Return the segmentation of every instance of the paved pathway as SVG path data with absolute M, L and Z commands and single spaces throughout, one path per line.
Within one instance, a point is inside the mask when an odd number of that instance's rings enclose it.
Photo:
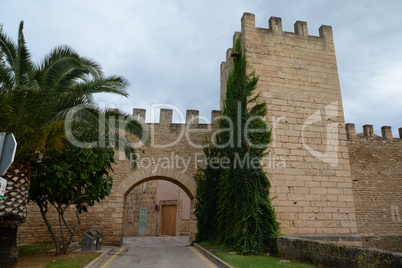
M 191 268 L 212 268 L 216 267 L 193 247 L 189 246 L 188 237 L 158 236 L 160 237 L 130 237 L 124 238 L 122 246 L 112 251 L 109 256 L 98 266 L 102 268 L 134 267 L 143 268 L 176 268 L 180 267 Z

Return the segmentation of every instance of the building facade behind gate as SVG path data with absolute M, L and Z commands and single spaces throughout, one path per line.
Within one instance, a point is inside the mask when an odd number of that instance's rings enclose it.
M 283 31 L 281 18 L 270 17 L 267 28 L 256 28 L 254 14 L 245 13 L 241 21 L 241 32 L 234 34 L 234 41 L 239 38 L 248 61 L 248 69 L 260 77 L 257 90 L 260 94 L 259 100 L 268 103 L 268 117 L 273 133 L 269 156 L 262 160 L 272 185 L 270 192 L 282 233 L 327 237 L 345 242 L 402 251 L 402 225 L 400 209 L 402 209 L 402 128 L 399 129 L 399 138 L 393 138 L 390 127 L 381 127 L 381 136 L 375 135 L 373 126 L 365 125 L 362 134 L 357 134 L 353 124 L 345 124 L 332 30 L 330 26 L 320 26 L 317 36 L 309 35 L 306 22 L 296 21 L 293 33 Z M 145 181 L 163 180 L 175 183 L 189 197 L 190 211 L 188 226 L 191 240 L 196 232 L 196 220 L 193 215 L 196 190 L 196 185 L 193 176 L 204 159 L 202 145 L 216 134 L 219 111 L 212 111 L 210 119 L 200 118 L 197 111 L 189 110 L 183 116 L 184 124 L 172 124 L 172 110 L 161 109 L 159 123 L 145 123 L 145 110 L 134 109 L 133 117 L 143 122 L 148 134 L 143 143 L 137 145 L 137 169 L 131 170 L 129 159 L 116 152 L 117 164 L 114 168 L 114 184 L 112 194 L 84 215 L 82 230 L 101 229 L 106 243 L 120 244 L 123 236 L 127 210 L 125 202 L 130 192 Z M 30 204 L 27 223 L 20 227 L 19 241 L 24 243 L 50 240 L 37 209 Z M 221 105 L 225 95 L 226 82 L 232 63 L 232 49 L 228 49 L 226 60 L 221 66 Z M 152 203 L 146 206 L 151 218 L 163 213 Z

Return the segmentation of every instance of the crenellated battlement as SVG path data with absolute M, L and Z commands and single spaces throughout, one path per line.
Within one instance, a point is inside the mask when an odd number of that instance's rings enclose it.
M 190 109 L 186 110 L 185 121 L 187 125 L 208 125 L 208 123 L 201 123 L 204 122 L 208 122 L 208 118 L 200 117 L 198 110 L 193 110 Z M 159 123 L 155 122 L 153 124 L 161 124 L 166 125 L 173 124 L 173 109 L 167 109 L 161 108 L 159 116 Z M 133 118 L 143 123 L 146 123 L 146 109 L 133 108 Z M 221 115 L 221 111 L 213 110 L 211 113 L 211 119 L 209 124 L 213 125 L 217 125 L 218 120 Z M 200 124 L 200 118 L 203 119 Z M 185 124 L 181 123 L 177 123 L 180 124 Z
M 308 34 L 308 29 L 307 22 L 301 21 L 296 21 L 294 25 L 294 32 L 289 32 L 283 31 L 282 22 L 282 18 L 271 16 L 268 22 L 268 28 L 263 28 L 255 27 L 255 15 L 250 13 L 244 13 L 241 22 L 241 32 L 235 32 L 233 36 L 233 48 L 236 41 L 239 37 L 246 38 L 241 34 L 246 35 L 257 33 L 261 35 L 268 34 L 278 36 L 297 37 L 301 37 L 308 40 L 318 40 L 316 39 L 324 40 L 328 42 L 333 44 L 333 36 L 332 27 L 325 25 L 321 25 L 318 30 L 319 36 L 313 36 Z M 226 68 L 225 64 L 231 64 L 231 60 L 233 49 L 229 48 L 226 53 L 226 62 L 223 62 L 221 66 L 221 73 L 222 69 Z
M 268 18 L 268 28 L 255 27 L 255 15 L 245 12 L 241 20 L 241 31 L 235 33 L 233 41 L 240 41 L 243 54 L 247 57 L 248 71 L 259 77 L 256 93 L 260 94 L 257 103 L 267 103 L 272 139 L 268 154 L 264 155 L 260 162 L 270 181 L 270 194 L 275 197 L 272 201 L 282 234 L 299 234 L 326 237 L 338 237 L 345 243 L 348 236 L 355 238 L 357 234 L 362 235 L 363 245 L 374 247 L 384 237 L 385 249 L 401 248 L 402 226 L 401 214 L 402 204 L 402 126 L 399 130 L 399 138 L 393 138 L 391 126 L 381 126 L 381 136 L 375 135 L 373 125 L 363 125 L 363 133 L 356 134 L 355 124 L 345 124 L 339 78 L 331 26 L 321 25 L 318 36 L 310 36 L 307 22 L 295 21 L 294 32 L 283 32 L 282 18 L 276 17 Z M 119 145 L 132 145 L 137 151 L 136 157 L 127 158 L 125 154 L 116 152 L 116 162 L 114 166 L 112 194 L 83 215 L 82 230 L 99 229 L 104 232 L 105 243 L 119 245 L 128 229 L 138 229 L 139 215 L 128 201 L 129 192 L 139 185 L 152 180 L 167 180 L 181 187 L 190 199 L 189 231 L 191 240 L 196 232 L 197 221 L 193 211 L 196 200 L 197 186 L 194 176 L 205 161 L 204 148 L 207 140 L 214 141 L 218 134 L 231 129 L 219 129 L 220 111 L 212 111 L 210 119 L 200 115 L 198 110 L 181 111 L 172 105 L 152 106 L 148 113 L 149 122 L 146 122 L 147 113 L 145 109 L 134 108 L 131 119 L 141 122 L 144 134 L 139 138 L 124 132 L 125 122 L 118 121 Z M 39 211 L 32 208 L 26 222 L 19 229 L 19 243 L 39 243 L 48 239 Z M 240 52 L 229 49 L 226 54 L 226 61 L 221 64 L 221 111 L 226 91 L 226 82 L 233 67 L 233 58 Z M 249 154 L 243 158 L 236 154 L 233 168 L 253 167 L 255 162 Z M 160 200 L 159 204 L 162 212 L 165 205 L 177 204 L 177 214 L 183 207 L 180 194 L 177 200 Z M 210 162 L 224 168 L 232 164 L 229 159 L 223 157 Z M 147 211 L 150 220 L 157 212 L 151 205 Z M 249 129 L 239 129 L 238 134 L 247 135 Z M 226 146 L 239 146 L 232 139 Z M 181 123 L 172 123 L 177 115 Z M 158 217 L 157 226 L 161 226 L 162 217 Z M 366 238 L 375 236 L 372 243 Z M 354 244 L 361 245 L 359 241 L 352 240 Z M 147 233 L 153 233 L 155 229 L 151 228 Z M 177 225 L 176 230 L 182 229 L 181 225 Z M 233 125 L 241 122 L 234 120 Z M 132 169 L 134 162 L 137 169 Z
M 248 61 L 250 72 L 255 70 L 255 74 L 260 77 L 259 87 L 270 88 L 269 92 L 267 91 L 262 95 L 279 95 L 284 92 L 283 87 L 287 90 L 292 91 L 292 95 L 301 90 L 303 95 L 309 90 L 315 98 L 318 91 L 333 95 L 325 98 L 333 101 L 336 99 L 341 99 L 340 92 L 339 79 L 337 69 L 333 37 L 332 26 L 320 25 L 318 32 L 318 36 L 309 35 L 308 24 L 304 21 L 296 21 L 294 24 L 294 32 L 287 32 L 283 30 L 282 19 L 278 17 L 270 17 L 268 21 L 268 28 L 255 27 L 255 15 L 250 13 L 244 13 L 241 20 L 241 31 L 235 33 L 232 41 L 234 46 L 236 41 L 240 40 L 241 46 Z M 233 49 L 229 48 L 226 54 L 226 59 L 221 65 L 221 85 L 220 89 L 221 109 L 223 108 L 223 102 L 226 90 L 226 82 L 232 66 Z M 281 100 L 288 97 L 278 96 Z
M 351 123 L 347 123 L 345 126 L 346 128 L 346 132 L 347 138 L 351 140 L 356 138 L 357 137 L 363 138 L 380 139 L 386 139 L 390 140 L 394 139 L 393 135 L 392 134 L 392 130 L 390 126 L 382 126 L 381 129 L 381 137 L 375 134 L 374 135 L 374 130 L 373 125 L 363 125 L 363 133 L 361 134 L 356 134 L 355 124 Z M 399 139 L 402 139 L 402 127 L 398 129 L 399 131 Z
M 242 23 L 242 32 L 249 30 L 265 30 L 277 35 L 284 34 L 288 35 L 291 34 L 295 36 L 304 37 L 310 37 L 317 38 L 317 36 L 309 36 L 307 22 L 301 21 L 296 21 L 294 25 L 294 33 L 288 32 L 283 31 L 282 22 L 282 18 L 278 17 L 271 16 L 268 22 L 268 28 L 261 28 L 255 27 L 255 15 L 250 13 L 244 13 L 241 21 Z M 318 31 L 319 35 L 318 38 L 322 38 L 328 40 L 333 40 L 332 27 L 325 25 L 321 25 Z

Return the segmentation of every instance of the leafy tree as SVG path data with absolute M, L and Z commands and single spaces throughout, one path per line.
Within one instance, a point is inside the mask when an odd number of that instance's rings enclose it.
M 43 219 L 53 239 L 56 249 L 56 254 L 64 253 L 68 253 L 70 243 L 71 243 L 76 232 L 79 228 L 81 223 L 80 218 L 80 214 L 87 211 L 87 207 L 92 206 L 110 194 L 112 186 L 112 177 L 108 175 L 112 168 L 112 163 L 115 163 L 113 149 L 107 148 L 102 148 L 84 149 L 70 146 L 62 153 L 52 153 L 33 163 L 32 166 L 31 185 L 29 194 L 29 198 L 37 204 L 40 210 Z M 52 207 L 55 208 L 58 214 L 58 229 L 59 235 L 56 234 L 55 228 L 49 220 L 47 214 Z M 65 217 L 65 213 L 71 205 L 75 205 L 76 225 L 72 226 Z
M 278 224 L 269 197 L 270 183 L 260 163 L 260 159 L 266 155 L 267 147 L 271 138 L 271 133 L 264 118 L 267 113 L 266 103 L 257 103 L 259 95 L 254 93 L 258 80 L 254 74 L 248 75 L 246 57 L 243 55 L 239 39 L 234 46 L 233 68 L 227 80 L 227 87 L 223 111 L 223 117 L 220 121 L 220 131 L 217 139 L 207 150 L 207 157 L 213 156 L 207 163 L 206 167 L 200 170 L 201 174 L 197 176 L 199 202 L 196 208 L 196 213 L 199 223 L 199 238 L 218 241 L 226 246 L 243 254 L 256 254 L 267 251 L 276 252 L 275 241 L 278 231 Z M 210 228 L 216 228 L 209 234 Z M 214 197 L 208 193 L 213 191 Z M 205 223 L 208 219 L 209 223 Z
M 218 223 L 217 221 L 218 209 L 217 205 L 219 200 L 219 179 L 221 175 L 221 169 L 217 168 L 214 164 L 217 164 L 218 150 L 209 143 L 209 146 L 204 148 L 204 153 L 209 162 L 204 167 L 200 167 L 195 177 L 197 188 L 196 197 L 197 201 L 195 204 L 195 216 L 197 217 L 198 231 L 196 240 L 203 241 L 214 241 L 218 235 Z
M 0 267 L 13 267 L 16 263 L 17 258 L 16 237 L 18 225 L 26 221 L 26 207 L 30 178 L 31 160 L 38 159 L 40 154 L 45 155 L 49 151 L 56 151 L 61 152 L 67 143 L 67 134 L 103 147 L 111 143 L 115 145 L 114 137 L 119 133 L 114 129 L 105 128 L 107 121 L 99 119 L 105 118 L 104 113 L 95 106 L 93 100 L 93 94 L 103 92 L 112 93 L 127 96 L 126 90 L 128 83 L 125 78 L 118 76 L 104 76 L 99 64 L 89 58 L 83 57 L 68 46 L 59 46 L 50 51 L 39 63 L 34 63 L 28 50 L 23 33 L 23 21 L 19 26 L 17 43 L 4 33 L 0 33 L 0 52 L 3 53 L 4 64 L 0 66 L 0 131 L 14 133 L 18 144 L 15 160 L 4 177 L 9 181 L 3 201 L 0 205 Z M 125 130 L 135 135 L 141 136 L 141 128 L 135 123 L 130 123 Z M 69 117 L 72 107 L 82 107 L 73 116 Z M 70 123 L 70 129 L 65 129 L 66 123 Z M 106 133 L 109 129 L 113 133 Z

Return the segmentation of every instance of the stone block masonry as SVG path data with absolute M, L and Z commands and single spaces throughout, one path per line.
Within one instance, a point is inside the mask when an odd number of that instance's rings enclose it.
M 343 245 L 310 239 L 291 236 L 281 236 L 277 238 L 277 242 L 280 255 L 287 258 L 300 260 L 316 264 L 320 267 L 332 267 L 336 268 L 353 267 L 380 267 L 389 268 L 402 267 L 402 253 L 387 251 L 371 248 L 365 248 L 357 246 Z
M 353 124 L 345 124 L 332 31 L 330 26 L 320 26 L 317 36 L 311 36 L 306 22 L 296 21 L 294 33 L 283 32 L 281 18 L 270 17 L 267 29 L 255 27 L 254 14 L 245 13 L 241 21 L 241 31 L 234 34 L 234 42 L 239 37 L 248 62 L 249 72 L 259 76 L 258 91 L 261 97 L 256 101 L 268 103 L 268 119 L 273 133 L 268 155 L 261 161 L 272 185 L 270 193 L 280 227 L 280 232 L 284 234 L 304 234 L 326 237 L 342 237 L 337 242 L 379 247 L 384 249 L 401 250 L 402 225 L 401 221 L 402 197 L 402 138 L 393 138 L 391 128 L 386 126 L 381 128 L 381 136 L 376 136 L 372 125 L 364 125 L 362 134 L 357 134 Z M 104 241 L 110 244 L 120 244 L 123 236 L 123 221 L 126 211 L 125 200 L 132 189 L 146 181 L 160 179 L 170 181 L 181 187 L 190 198 L 190 238 L 196 233 L 196 220 L 193 213 L 196 191 L 196 184 L 193 178 L 198 164 L 204 160 L 202 145 L 205 141 L 214 137 L 218 128 L 219 110 L 211 113 L 211 123 L 203 124 L 196 111 L 192 110 L 182 113 L 186 123 L 180 124 L 172 123 L 173 110 L 161 109 L 159 123 L 145 123 L 145 109 L 134 109 L 133 117 L 143 123 L 147 132 L 145 140 L 137 145 L 137 170 L 130 169 L 131 160 L 116 152 L 117 163 L 114 168 L 114 183 L 112 194 L 83 216 L 81 231 L 100 229 L 104 235 Z M 50 239 L 37 209 L 30 204 L 27 222 L 20 227 L 19 236 L 20 243 L 42 242 Z M 226 54 L 226 61 L 221 64 L 221 104 L 225 95 L 226 81 L 232 67 L 232 56 L 237 54 L 230 48 Z M 402 127 L 398 132 L 402 136 Z
M 161 109 L 159 123 L 145 123 L 145 109 L 133 109 L 133 117 L 144 125 L 145 133 L 145 138 L 142 142 L 132 137 L 127 137 L 132 143 L 136 143 L 137 157 L 136 162 L 137 166 L 136 170 L 131 168 L 134 159 L 129 158 L 119 152 L 114 153 L 117 162 L 113 167 L 113 186 L 111 195 L 90 209 L 88 213 L 82 214 L 81 230 L 76 237 L 76 241 L 81 241 L 82 232 L 92 229 L 98 229 L 102 231 L 105 243 L 115 245 L 119 245 L 122 241 L 124 230 L 124 221 L 127 217 L 128 212 L 132 214 L 132 208 L 127 207 L 126 198 L 132 198 L 129 193 L 137 186 L 145 182 L 155 180 L 167 180 L 179 186 L 190 198 L 190 218 L 188 223 L 190 239 L 192 240 L 196 232 L 196 220 L 194 214 L 194 200 L 196 193 L 196 185 L 193 176 L 204 159 L 202 145 L 218 128 L 217 120 L 220 115 L 220 111 L 212 111 L 210 124 L 199 123 L 199 113 L 195 110 L 187 110 L 186 115 L 186 123 L 182 124 L 172 123 L 173 110 Z M 20 243 L 36 243 L 46 241 L 50 242 L 51 238 L 35 204 L 30 203 L 27 222 L 21 226 L 18 234 Z M 141 203 L 152 212 L 154 204 L 152 199 L 146 200 L 136 200 Z M 150 213 L 147 222 L 150 227 L 154 214 Z M 147 225 L 146 235 L 151 235 L 155 232 L 153 227 L 150 231 Z M 50 217 L 52 222 L 56 224 L 56 216 L 54 212 Z M 134 226 L 129 227 L 133 231 L 127 235 L 134 234 Z M 179 233 L 183 226 L 179 225 L 177 229 Z M 75 215 L 71 214 L 71 218 L 73 221 Z M 137 222 L 136 217 L 132 222 Z
M 357 228 L 350 166 L 339 80 L 331 26 L 320 26 L 319 36 L 308 36 L 307 23 L 299 21 L 295 22 L 295 33 L 283 32 L 281 18 L 270 17 L 268 29 L 255 27 L 255 19 L 253 14 L 245 13 L 241 21 L 241 32 L 234 34 L 234 43 L 238 37 L 248 61 L 249 73 L 254 72 L 259 78 L 258 89 L 260 100 L 268 103 L 268 115 L 273 132 L 273 141 L 270 148 L 273 159 L 281 159 L 284 164 L 283 168 L 271 167 L 266 168 L 267 173 L 272 174 L 270 180 L 272 185 L 271 192 L 278 219 L 281 223 L 281 232 L 288 234 L 305 233 L 326 233 L 353 234 L 357 233 Z M 227 54 L 227 60 L 221 64 L 221 96 L 225 95 L 226 81 L 232 65 L 231 48 Z
M 358 231 L 362 236 L 363 245 L 402 252 L 402 159 L 402 134 L 400 130 L 400 138 L 393 138 L 391 128 L 387 126 L 381 128 L 382 137 L 374 134 L 374 129 L 372 125 L 367 125 L 363 126 L 363 133 L 356 135 L 355 126 L 352 124 L 347 124 L 349 155 L 350 153 L 351 171 L 353 183 L 353 190 L 355 199 L 356 215 Z

